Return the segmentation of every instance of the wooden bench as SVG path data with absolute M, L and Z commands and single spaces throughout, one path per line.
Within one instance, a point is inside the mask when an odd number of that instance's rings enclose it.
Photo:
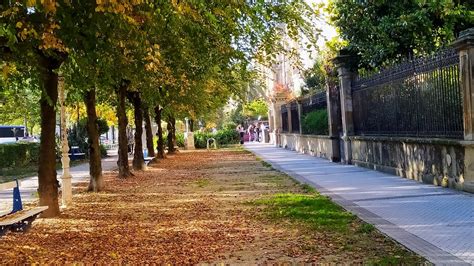
M 154 157 L 144 157 L 144 161 L 147 166 L 151 161 L 152 159 L 153 161 Z
M 23 209 L 19 187 L 20 184 L 18 180 L 10 182 L 0 184 L 0 190 L 13 189 L 13 207 L 11 211 L 4 211 L 0 212 L 0 237 L 4 235 L 9 230 L 15 232 L 23 232 L 27 230 L 31 227 L 32 222 L 36 219 L 39 214 L 48 208 L 47 206 L 43 206 L 32 208 L 27 210 L 23 210 Z

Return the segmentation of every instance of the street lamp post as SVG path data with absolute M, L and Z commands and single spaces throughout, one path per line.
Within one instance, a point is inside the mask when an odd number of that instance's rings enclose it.
M 61 159 L 63 171 L 61 176 L 62 184 L 62 206 L 67 207 L 72 203 L 72 194 L 71 175 L 69 170 L 70 166 L 69 151 L 69 147 L 67 138 L 66 121 L 65 99 L 64 82 L 64 77 L 59 76 L 58 81 L 58 87 L 60 107 L 61 133 L 61 147 L 62 155 Z

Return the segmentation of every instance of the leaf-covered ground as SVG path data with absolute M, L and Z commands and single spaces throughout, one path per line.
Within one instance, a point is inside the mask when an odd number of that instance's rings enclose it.
M 38 219 L 28 233 L 9 233 L 0 239 L 0 264 L 49 263 L 97 263 L 101 264 L 164 263 L 180 264 L 213 263 L 245 264 L 310 262 L 327 263 L 410 264 L 423 262 L 424 260 L 380 234 L 369 225 L 365 224 L 307 187 L 297 184 L 287 176 L 274 170 L 258 160 L 248 152 L 236 150 L 182 152 L 167 158 L 142 173 L 136 172 L 134 177 L 126 180 L 119 180 L 113 172 L 106 174 L 106 191 L 95 194 L 85 192 L 85 182 L 75 189 L 74 206 L 64 210 L 58 219 Z

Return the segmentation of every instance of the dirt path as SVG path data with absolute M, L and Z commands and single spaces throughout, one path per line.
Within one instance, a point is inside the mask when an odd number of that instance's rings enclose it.
M 270 168 L 245 151 L 220 151 L 211 152 L 202 151 L 178 153 L 128 180 L 118 180 L 115 173 L 107 173 L 106 178 L 106 191 L 97 194 L 85 193 L 86 183 L 78 184 L 74 198 L 74 206 L 64 211 L 58 219 L 38 219 L 26 234 L 10 233 L 0 239 L 0 263 L 71 263 L 75 262 L 94 263 L 170 263 L 174 264 L 217 263 L 246 263 L 317 262 L 321 263 L 334 262 L 398 262 L 399 257 L 405 262 L 420 262 L 424 260 L 402 248 L 372 229 L 363 231 L 364 225 L 357 219 L 352 219 L 348 231 L 333 230 L 329 227 L 316 227 L 292 215 L 278 215 L 287 211 L 282 206 L 274 216 L 275 204 L 264 201 L 278 193 L 297 193 L 314 197 L 314 193 L 297 184 L 285 175 Z

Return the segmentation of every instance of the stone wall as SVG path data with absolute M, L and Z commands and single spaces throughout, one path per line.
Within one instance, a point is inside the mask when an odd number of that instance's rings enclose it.
M 353 136 L 348 138 L 350 139 L 352 154 L 352 163 L 356 165 L 390 173 L 425 183 L 460 189 L 463 182 L 464 171 L 465 143 L 462 141 L 439 139 L 405 138 L 385 137 L 369 137 Z
M 333 139 L 328 136 L 316 135 L 304 135 L 288 133 L 280 133 L 278 139 L 278 146 L 288 149 L 318 157 L 328 159 L 332 161 L 339 161 L 339 147 L 337 139 Z

